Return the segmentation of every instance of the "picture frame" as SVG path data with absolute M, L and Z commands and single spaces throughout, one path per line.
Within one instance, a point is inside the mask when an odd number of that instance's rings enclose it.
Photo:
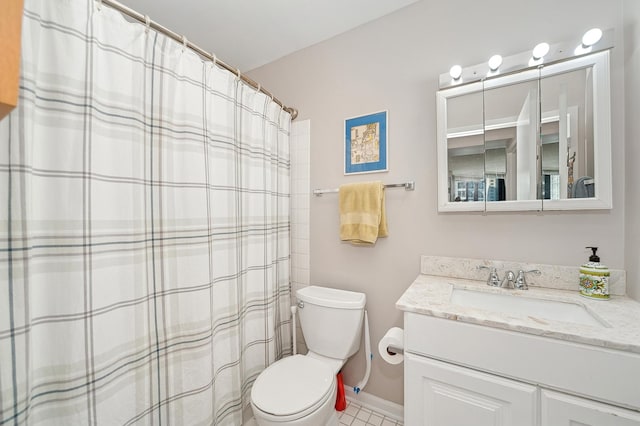
M 344 154 L 345 166 L 344 175 L 367 173 L 385 172 L 388 171 L 388 111 L 385 110 L 369 114 L 346 119 L 344 128 L 345 132 Z

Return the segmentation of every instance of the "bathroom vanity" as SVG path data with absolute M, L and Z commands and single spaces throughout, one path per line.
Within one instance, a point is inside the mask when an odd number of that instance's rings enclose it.
M 577 290 L 561 289 L 571 284 L 572 269 L 545 265 L 519 265 L 524 269 L 532 266 L 542 270 L 542 274 L 529 282 L 529 291 L 489 287 L 483 279 L 487 273 L 476 269 L 480 265 L 497 267 L 501 277 L 503 268 L 513 269 L 515 265 L 452 258 L 423 258 L 422 272 L 397 302 L 396 307 L 404 311 L 405 391 L 405 425 L 524 425 L 562 426 L 566 425 L 621 426 L 640 425 L 640 304 L 622 295 L 615 295 L 607 302 L 580 297 Z M 618 271 L 615 287 L 619 293 L 624 291 L 624 272 Z M 546 289 L 542 284 L 555 287 Z

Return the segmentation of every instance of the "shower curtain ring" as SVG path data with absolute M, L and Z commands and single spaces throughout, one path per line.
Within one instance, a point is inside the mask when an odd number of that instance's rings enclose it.
M 148 33 L 150 29 L 151 20 L 148 14 L 144 16 L 145 24 L 145 32 Z
M 239 68 L 236 68 L 237 78 L 238 80 L 242 81 L 242 74 Z
M 260 93 L 262 88 L 261 89 L 261 85 L 259 82 L 256 88 L 256 95 Z
M 96 3 L 97 9 L 100 11 L 102 7 L 102 0 L 97 0 Z
M 182 37 L 183 49 L 183 53 L 188 46 L 188 41 L 186 37 L 186 36 L 183 35 Z
M 210 52 L 212 53 L 210 54 L 212 59 L 212 64 L 215 68 L 217 62 L 217 58 L 214 52 Z

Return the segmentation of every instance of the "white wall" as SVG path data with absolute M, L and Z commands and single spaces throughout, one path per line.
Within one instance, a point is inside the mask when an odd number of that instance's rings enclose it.
M 640 123 L 638 119 L 640 115 L 640 1 L 634 0 L 624 0 L 625 82 L 625 111 L 626 145 L 625 149 L 626 171 L 626 180 L 625 197 L 626 201 L 625 232 L 625 250 L 627 277 L 628 281 L 636 284 L 628 287 L 628 293 L 632 297 L 640 301 L 640 158 Z
M 624 269 L 625 263 L 624 137 L 624 80 L 622 18 L 623 1 L 630 4 L 638 0 L 543 0 L 525 2 L 508 0 L 470 0 L 448 1 L 424 0 L 390 15 L 253 71 L 249 74 L 286 103 L 300 109 L 300 118 L 314 121 L 311 136 L 311 188 L 334 188 L 344 183 L 380 178 L 389 183 L 416 180 L 416 190 L 412 192 L 396 189 L 387 191 L 387 212 L 390 235 L 372 247 L 356 247 L 339 242 L 337 196 L 311 197 L 311 283 L 329 285 L 367 293 L 373 347 L 388 328 L 402 323 L 402 313 L 394 308 L 395 302 L 418 274 L 420 254 L 495 259 L 578 266 L 587 259 L 586 245 L 599 245 L 602 260 L 613 268 Z M 612 211 L 504 214 L 441 214 L 437 212 L 436 118 L 435 101 L 439 74 L 447 71 L 452 64 L 470 65 L 483 62 L 496 52 L 506 56 L 528 50 L 541 41 L 556 42 L 573 38 L 594 26 L 616 29 L 616 48 L 612 53 L 613 197 L 614 207 Z M 389 110 L 389 173 L 343 176 L 343 119 L 385 109 Z M 375 358 L 367 392 L 397 403 L 403 402 L 402 365 L 390 366 Z M 353 385 L 364 375 L 364 355 L 361 350 L 345 367 L 345 383 Z

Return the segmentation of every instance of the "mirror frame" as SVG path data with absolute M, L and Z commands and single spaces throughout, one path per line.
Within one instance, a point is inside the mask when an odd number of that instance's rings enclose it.
M 438 175 L 438 212 L 527 211 L 551 211 L 574 210 L 612 209 L 611 124 L 609 49 L 591 54 L 574 58 L 533 69 L 529 69 L 481 81 L 440 90 L 436 93 L 437 111 L 437 153 Z M 471 93 L 482 92 L 486 89 L 542 78 L 589 67 L 593 69 L 593 90 L 594 162 L 595 196 L 591 198 L 582 198 L 555 200 L 520 200 L 493 202 L 484 201 L 458 202 L 450 202 L 448 188 L 447 113 L 447 99 Z M 540 145 L 539 130 L 537 144 Z M 538 117 L 538 127 L 542 120 Z M 480 130 L 484 135 L 485 127 Z

